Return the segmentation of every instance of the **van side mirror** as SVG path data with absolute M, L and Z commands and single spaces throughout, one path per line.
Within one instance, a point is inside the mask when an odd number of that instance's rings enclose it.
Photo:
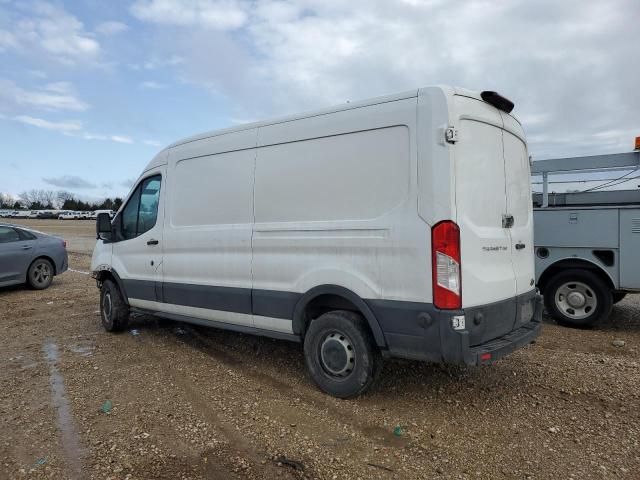
M 96 227 L 96 238 L 109 241 L 112 240 L 112 232 L 111 219 L 109 214 L 105 212 L 97 214 Z

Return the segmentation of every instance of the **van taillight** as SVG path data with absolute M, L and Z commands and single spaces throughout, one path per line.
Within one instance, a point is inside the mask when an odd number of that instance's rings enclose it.
M 460 237 L 459 227 L 453 221 L 442 221 L 432 228 L 432 261 L 433 295 L 435 307 L 443 309 L 461 309 L 461 304 Z

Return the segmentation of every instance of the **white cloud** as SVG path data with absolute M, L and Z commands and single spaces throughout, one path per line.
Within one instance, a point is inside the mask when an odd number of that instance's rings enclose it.
M 163 89 L 167 87 L 167 85 L 159 83 L 152 81 L 145 81 L 140 83 L 140 87 L 142 88 L 149 89 Z
M 13 118 L 18 122 L 41 128 L 49 130 L 53 130 L 61 132 L 76 132 L 82 129 L 81 123 L 77 121 L 61 122 L 53 122 L 25 115 L 21 115 Z
M 182 64 L 184 62 L 184 58 L 180 56 L 176 55 L 172 55 L 168 58 L 164 58 L 154 59 L 148 60 L 141 64 L 129 64 L 129 67 L 133 70 L 137 71 L 146 70 L 153 70 L 167 67 L 171 67 Z
M 15 48 L 19 45 L 15 37 L 11 32 L 4 30 L 0 30 L 0 53 L 8 49 Z
M 136 0 L 131 9 L 131 13 L 139 19 L 156 23 L 163 24 L 186 26 L 196 26 L 221 30 L 228 30 L 240 28 L 246 23 L 248 16 L 247 9 L 252 5 L 234 0 Z
M 109 138 L 113 141 L 119 143 L 131 144 L 133 143 L 133 139 L 127 136 L 117 135 L 113 135 Z
M 126 31 L 130 28 L 126 24 L 116 21 L 108 21 L 100 23 L 96 26 L 95 31 L 101 35 L 110 36 L 118 34 Z
M 622 137 L 630 130 L 640 131 L 640 97 L 637 86 L 640 64 L 629 60 L 637 57 L 636 45 L 628 39 L 636 37 L 640 3 L 627 0 L 613 0 L 607 4 L 569 0 L 559 3 L 554 0 L 495 2 L 481 0 L 462 2 L 454 9 L 444 0 L 419 1 L 361 0 L 302 0 L 295 2 L 265 0 L 249 4 L 232 3 L 229 11 L 243 11 L 242 21 L 231 22 L 224 28 L 208 28 L 201 11 L 215 2 L 166 0 L 138 0 L 131 11 L 142 20 L 162 25 L 175 25 L 170 42 L 158 42 L 154 57 L 177 55 L 184 59 L 179 72 L 181 81 L 200 85 L 235 105 L 232 118 L 262 118 L 433 84 L 453 84 L 477 90 L 497 90 L 516 102 L 515 114 L 522 117 L 534 157 L 627 150 L 630 139 Z M 594 136 L 609 130 L 614 138 Z
M 110 141 L 123 144 L 133 144 L 134 140 L 130 136 L 118 135 L 108 135 L 88 132 L 84 130 L 82 122 L 78 121 L 67 121 L 59 122 L 46 120 L 41 118 L 24 115 L 13 116 L 12 119 L 17 122 L 35 127 L 58 132 L 68 136 L 87 140 Z M 144 143 L 148 145 L 159 146 L 156 142 L 147 140 Z M 0 119 L 7 117 L 0 114 Z
M 32 54 L 39 53 L 65 64 L 81 64 L 94 63 L 97 59 L 101 52 L 100 44 L 91 34 L 84 30 L 84 25 L 75 16 L 68 13 L 61 7 L 54 6 L 43 2 L 35 2 L 31 4 L 21 6 L 25 13 L 21 15 L 14 13 L 11 31 L 7 30 L 0 31 L 0 49 L 11 48 L 23 53 Z
M 79 111 L 84 111 L 88 109 L 89 105 L 74 95 L 72 85 L 67 82 L 50 83 L 43 88 L 38 90 L 27 90 L 18 86 L 10 80 L 0 79 L 0 109 L 5 110 L 22 110 L 24 107 L 55 111 L 56 110 Z

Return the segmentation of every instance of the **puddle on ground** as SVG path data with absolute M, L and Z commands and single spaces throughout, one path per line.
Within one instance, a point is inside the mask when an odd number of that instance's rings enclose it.
M 69 345 L 66 345 L 68 349 L 72 352 L 84 357 L 88 357 L 93 356 L 95 347 L 95 343 L 89 340 L 85 341 L 82 340 L 77 343 Z
M 43 345 L 43 349 L 49 368 L 52 403 L 57 413 L 57 425 L 61 435 L 62 444 L 65 460 L 70 474 L 70 478 L 77 479 L 83 478 L 82 467 L 82 457 L 83 453 L 78 436 L 76 432 L 69 402 L 67 397 L 63 378 L 58 369 L 57 365 L 59 358 L 58 346 L 52 342 L 48 342 Z

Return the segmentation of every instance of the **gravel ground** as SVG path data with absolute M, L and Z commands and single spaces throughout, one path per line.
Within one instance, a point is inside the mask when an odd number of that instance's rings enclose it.
M 538 342 L 486 368 L 447 367 L 404 361 L 387 361 L 376 391 L 356 400 L 336 400 L 317 391 L 305 374 L 301 347 L 297 344 L 139 317 L 133 319 L 129 331 L 115 335 L 104 332 L 100 325 L 97 288 L 89 275 L 70 271 L 57 278 L 47 291 L 32 291 L 22 288 L 0 289 L 0 478 L 223 479 L 232 478 L 410 479 L 436 478 L 531 479 L 640 478 L 640 350 L 640 296 L 630 296 L 615 307 L 609 324 L 588 331 L 564 329 L 548 321 Z M 64 235 L 69 243 L 71 268 L 88 272 L 93 226 L 91 221 L 35 221 L 26 222 L 41 230 Z M 614 347 L 613 340 L 623 340 L 624 346 Z

